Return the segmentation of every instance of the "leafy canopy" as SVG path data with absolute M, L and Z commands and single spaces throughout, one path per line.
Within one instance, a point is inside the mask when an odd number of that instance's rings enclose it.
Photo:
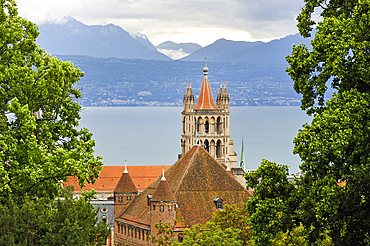
M 256 171 L 252 173 L 246 173 L 245 176 L 248 186 L 254 189 L 253 193 L 253 197 L 248 200 L 248 212 L 250 215 L 250 228 L 252 232 L 252 240 L 258 245 L 269 245 L 276 235 L 282 232 L 292 232 L 294 228 L 298 225 L 298 215 L 296 210 L 299 203 L 296 197 L 296 189 L 293 183 L 288 180 L 288 167 L 285 165 L 280 165 L 264 159 Z
M 356 245 L 368 245 L 364 241 L 369 240 L 370 216 L 370 162 L 370 95 L 366 93 L 360 93 L 355 89 L 335 95 L 328 103 L 324 111 L 320 115 L 316 115 L 310 125 L 306 124 L 294 140 L 294 153 L 299 154 L 303 163 L 299 166 L 305 174 L 298 184 L 300 204 L 301 220 L 308 231 L 311 242 L 321 238 L 323 232 L 327 231 L 335 245 L 350 243 Z
M 294 140 L 294 153 L 299 154 L 302 161 L 301 168 L 305 175 L 297 183 L 297 198 L 301 201 L 298 208 L 299 214 L 299 220 L 305 228 L 310 244 L 316 243 L 327 235 L 331 238 L 334 245 L 368 245 L 370 241 L 369 229 L 370 225 L 369 217 L 370 167 L 369 149 L 370 79 L 370 0 L 305 0 L 305 5 L 297 19 L 299 30 L 302 36 L 308 37 L 315 26 L 316 33 L 310 50 L 302 44 L 293 47 L 292 55 L 286 58 L 290 66 L 287 70 L 294 82 L 294 89 L 303 96 L 301 108 L 314 116 L 312 123 L 304 125 Z M 327 103 L 324 97 L 329 85 L 337 91 Z M 311 15 L 319 9 L 322 18 L 317 24 L 311 19 Z
M 367 0 L 336 0 L 332 1 L 320 0 L 305 0 L 305 6 L 299 16 L 297 17 L 299 30 L 302 36 L 308 37 L 316 24 L 316 31 L 314 39 L 311 43 L 312 47 L 311 51 L 303 44 L 298 45 L 293 47 L 292 55 L 286 57 L 290 66 L 286 69 L 294 82 L 294 90 L 303 96 L 302 100 L 301 109 L 306 110 L 309 115 L 322 111 L 325 104 L 325 94 L 330 86 L 339 92 L 346 91 L 354 88 L 361 92 L 367 93 L 370 88 L 370 68 L 369 64 L 370 36 L 370 2 Z M 311 15 L 318 8 L 322 10 L 321 14 L 322 20 L 316 23 L 311 19 Z
M 68 176 L 77 176 L 81 185 L 98 177 L 102 163 L 100 159 L 93 156 L 94 141 L 90 132 L 84 128 L 77 130 L 81 107 L 76 101 L 82 94 L 73 86 L 83 74 L 69 62 L 64 62 L 49 55 L 34 42 L 39 34 L 37 26 L 18 15 L 15 2 L 11 0 L 0 0 L 1 9 L 0 14 L 0 178 L 0 203 L 4 204 L 10 199 L 20 203 L 25 196 L 52 199 L 59 194 L 61 187 L 60 182 L 66 180 Z
M 251 235 L 248 223 L 247 204 L 234 205 L 230 206 L 226 204 L 223 210 L 218 210 L 214 212 L 212 220 L 203 225 L 198 224 L 186 229 L 180 237 L 182 238 L 181 243 L 176 236 L 174 230 L 175 224 L 165 223 L 154 224 L 158 231 L 157 235 L 151 235 L 150 238 L 151 242 L 155 245 L 171 245 L 175 246 L 180 245 L 202 245 L 206 246 L 215 245 L 226 245 L 224 246 L 232 245 L 239 246 L 248 245 Z
M 25 199 L 25 204 L 20 206 L 11 201 L 5 206 L 0 205 L 0 245 L 79 245 L 84 246 L 91 245 L 103 245 L 110 232 L 106 225 L 100 222 L 96 225 L 96 221 L 97 211 L 95 211 L 93 206 L 87 198 L 83 197 L 76 201 L 71 198 L 66 196 L 64 200 L 59 200 L 48 203 L 41 199 L 31 200 L 27 197 Z

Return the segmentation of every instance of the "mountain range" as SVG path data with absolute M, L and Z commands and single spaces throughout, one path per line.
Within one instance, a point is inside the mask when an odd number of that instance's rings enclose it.
M 37 40 L 41 48 L 45 49 L 47 52 L 57 55 L 78 55 L 100 57 L 104 58 L 113 57 L 131 59 L 171 60 L 172 59 L 159 52 L 156 49 L 146 36 L 137 34 L 132 36 L 120 27 L 111 24 L 103 26 L 101 25 L 94 25 L 88 26 L 74 19 L 69 19 L 65 24 L 46 23 L 39 26 L 40 35 Z
M 120 27 L 112 24 L 106 25 L 93 25 L 89 26 L 71 18 L 63 24 L 47 23 L 39 25 L 40 35 L 37 40 L 41 47 L 50 53 L 57 55 L 74 55 L 91 56 L 105 58 L 114 57 L 124 59 L 168 60 L 177 59 L 184 61 L 204 61 L 205 55 L 209 61 L 222 62 L 273 63 L 285 63 L 285 56 L 291 54 L 293 44 L 305 43 L 308 47 L 311 39 L 304 39 L 298 34 L 292 35 L 265 43 L 260 41 L 254 42 L 236 41 L 220 39 L 205 47 L 192 43 L 182 43 L 178 44 L 170 41 L 165 42 L 155 47 L 149 40 L 146 35 L 138 33 L 131 35 Z

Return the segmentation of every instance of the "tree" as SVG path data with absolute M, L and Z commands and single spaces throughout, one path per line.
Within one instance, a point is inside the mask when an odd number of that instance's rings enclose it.
M 53 199 L 58 195 L 61 189 L 60 181 L 66 181 L 68 176 L 78 176 L 80 186 L 87 182 L 91 182 L 98 177 L 102 164 L 100 157 L 94 158 L 93 153 L 94 141 L 90 132 L 84 128 L 77 130 L 81 107 L 76 101 L 82 94 L 73 86 L 83 74 L 69 62 L 64 62 L 49 55 L 34 42 L 39 34 L 37 26 L 18 15 L 16 5 L 13 0 L 0 0 L 1 9 L 0 14 L 0 178 L 0 203 L 5 204 L 11 199 L 20 205 L 26 196 Z
M 25 199 L 26 202 L 22 207 L 11 201 L 5 206 L 0 205 L 0 245 L 79 245 L 83 246 L 88 245 L 103 245 L 110 232 L 106 225 L 100 222 L 96 225 L 96 220 L 97 211 L 93 210 L 93 206 L 87 198 L 82 197 L 78 200 L 74 200 L 67 196 L 63 200 L 59 200 L 47 203 L 41 199 L 31 200 L 27 197 Z
M 315 36 L 311 43 L 312 47 L 312 52 L 303 44 L 293 47 L 293 51 L 291 55 L 286 58 L 290 66 L 287 71 L 294 82 L 294 89 L 303 96 L 301 108 L 311 115 L 322 111 L 325 105 L 325 95 L 329 85 L 339 92 L 348 91 L 353 88 L 357 89 L 360 93 L 368 93 L 370 88 L 370 56 L 369 52 L 370 48 L 370 2 L 367 0 L 335 0 L 331 1 L 321 0 L 305 0 L 305 5 L 300 14 L 297 18 L 298 22 L 298 28 L 302 36 L 309 37 L 314 26 L 317 24 Z M 320 15 L 323 19 L 317 23 L 310 18 L 311 16 L 319 7 L 322 11 Z
M 175 236 L 174 230 L 175 224 L 173 225 L 169 223 L 163 223 L 155 224 L 155 226 L 158 230 L 156 237 L 150 235 L 151 242 L 157 245 L 171 245 L 175 246 L 180 245 L 186 246 L 189 245 L 202 245 L 206 246 L 211 245 L 235 245 L 239 246 L 248 245 L 251 235 L 248 223 L 247 204 L 234 205 L 230 206 L 226 204 L 223 210 L 218 210 L 214 212 L 212 220 L 203 225 L 195 225 L 185 230 L 182 236 L 182 242 L 179 242 Z
M 310 125 L 306 124 L 294 140 L 294 153 L 299 154 L 302 161 L 301 168 L 305 175 L 298 183 L 301 218 L 302 223 L 308 231 L 310 243 L 319 239 L 326 230 L 336 246 L 340 244 L 368 245 L 370 237 L 370 143 L 370 95 L 366 93 L 361 93 L 354 89 L 353 90 L 334 95 L 333 99 L 329 100 L 325 109 L 322 113 L 316 115 Z
M 282 232 L 287 232 L 288 240 L 294 237 L 291 233 L 299 224 L 299 215 L 297 211 L 299 200 L 297 200 L 295 184 L 288 180 L 288 166 L 284 165 L 279 165 L 275 163 L 264 159 L 256 171 L 252 173 L 246 173 L 245 177 L 247 181 L 248 187 L 254 188 L 253 197 L 248 200 L 248 212 L 250 216 L 250 228 L 252 232 L 252 240 L 258 245 L 269 245 L 276 236 L 277 235 Z
M 317 23 L 315 37 L 312 43 L 312 52 L 303 45 L 294 46 L 292 54 L 286 58 L 290 66 L 287 71 L 294 81 L 294 89 L 303 95 L 301 108 L 314 115 L 312 123 L 305 125 L 294 140 L 294 153 L 299 154 L 302 161 L 300 167 L 304 173 L 303 178 L 297 182 L 297 196 L 301 202 L 299 207 L 300 219 L 308 235 L 308 239 L 311 245 L 324 237 L 325 233 L 329 235 L 335 245 L 340 244 L 368 245 L 370 241 L 369 228 L 369 197 L 370 187 L 368 183 L 370 179 L 369 137 L 370 69 L 370 0 L 335 0 L 331 1 L 317 0 L 305 0 L 305 6 L 297 18 L 299 30 L 302 36 L 308 37 L 316 24 L 310 17 L 319 7 L 321 14 L 322 20 Z M 327 91 L 329 84 L 337 91 L 326 104 L 324 96 Z
M 173 224 L 165 222 L 166 223 L 162 223 L 162 222 L 154 224 L 154 225 L 157 230 L 157 235 L 149 235 L 148 240 L 149 238 L 150 243 L 158 246 L 163 246 L 170 245 L 176 240 L 175 237 L 174 229 L 176 222 L 175 220 Z
M 0 245 L 101 245 L 109 232 L 106 225 L 100 224 L 96 226 L 96 214 L 88 199 L 73 201 L 70 195 L 63 200 L 54 201 L 60 194 L 62 187 L 61 182 L 66 181 L 68 176 L 77 176 L 81 186 L 98 178 L 102 163 L 100 157 L 94 158 L 93 153 L 94 141 L 90 132 L 85 128 L 77 130 L 81 107 L 76 101 L 82 94 L 73 86 L 83 74 L 69 62 L 63 62 L 41 50 L 35 42 L 39 33 L 36 25 L 19 16 L 14 0 L 0 0 L 1 9 L 0 14 Z

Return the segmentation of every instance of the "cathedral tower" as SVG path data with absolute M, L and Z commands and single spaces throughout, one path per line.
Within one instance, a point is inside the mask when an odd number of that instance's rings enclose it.
M 192 93 L 191 82 L 187 85 L 186 93 L 184 95 L 184 109 L 182 113 L 182 131 L 181 140 L 182 154 L 184 154 L 195 145 L 199 144 L 214 158 L 221 163 L 227 163 L 227 159 L 229 159 L 231 167 L 237 167 L 237 156 L 233 149 L 233 140 L 230 139 L 230 114 L 229 95 L 226 88 L 226 80 L 223 89 L 221 81 L 219 92 L 217 95 L 217 105 L 214 103 L 208 78 L 208 73 L 207 60 L 203 69 L 204 75 L 201 90 L 196 105 L 193 91 Z

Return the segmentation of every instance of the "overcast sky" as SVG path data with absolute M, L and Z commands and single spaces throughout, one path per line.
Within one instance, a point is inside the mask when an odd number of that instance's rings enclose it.
M 16 0 L 20 15 L 31 21 L 41 24 L 46 21 L 57 22 L 63 22 L 64 17 L 72 17 L 88 25 L 104 25 L 112 23 L 131 33 L 139 32 L 145 34 L 153 44 L 157 45 L 165 41 L 182 42 L 193 42 L 204 46 L 208 45 L 221 38 L 238 41 L 254 41 L 258 40 L 267 41 L 297 33 L 296 23 L 295 19 L 303 6 L 303 0 Z

